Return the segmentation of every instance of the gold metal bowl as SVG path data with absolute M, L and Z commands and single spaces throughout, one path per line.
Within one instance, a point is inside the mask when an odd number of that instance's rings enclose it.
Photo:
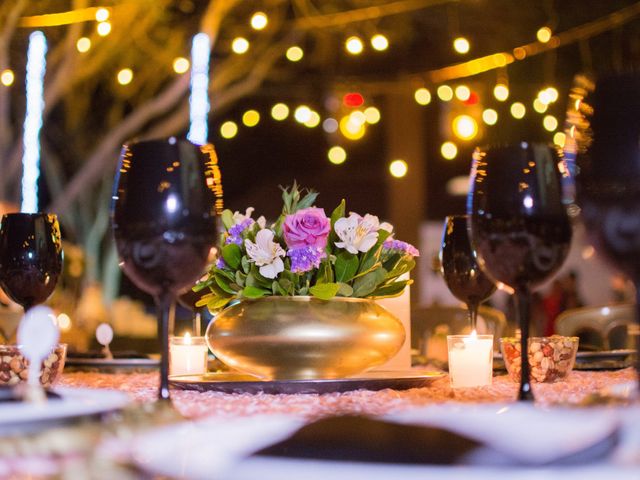
M 268 380 L 321 379 L 331 379 L 348 377 L 384 363 L 399 351 L 405 339 L 405 331 L 400 321 L 381 306 L 368 299 L 338 298 L 327 301 L 305 296 L 287 297 L 274 296 L 255 300 L 246 300 L 225 309 L 209 325 L 206 336 L 208 344 L 213 353 L 230 367 Z

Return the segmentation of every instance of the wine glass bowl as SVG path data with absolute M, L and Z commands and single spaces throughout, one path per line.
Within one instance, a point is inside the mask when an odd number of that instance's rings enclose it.
M 207 264 L 209 253 L 217 238 L 215 218 L 222 205 L 220 175 L 214 150 L 210 145 L 200 147 L 187 141 L 170 138 L 128 144 L 123 147 L 117 172 L 112 203 L 112 225 L 121 268 L 134 284 L 154 297 L 159 311 L 159 334 L 162 346 L 160 399 L 169 399 L 168 382 L 168 341 L 169 307 L 178 294 L 188 289 L 199 279 Z
M 7 295 L 26 310 L 45 301 L 52 294 L 62 270 L 62 251 L 60 230 L 57 218 L 54 214 L 38 213 L 9 213 L 2 217 L 0 228 L 0 286 Z
M 508 145 L 476 150 L 473 160 L 471 189 L 468 200 L 467 211 L 470 216 L 471 242 L 477 253 L 480 266 L 495 283 L 500 282 L 514 289 L 521 332 L 522 369 L 520 390 L 518 396 L 519 400 L 533 400 L 526 356 L 529 327 L 529 308 L 531 289 L 548 279 L 559 270 L 568 253 L 572 234 L 571 224 L 563 200 L 559 166 L 560 158 L 555 150 L 543 144 L 522 142 L 515 145 Z
M 468 216 L 464 215 L 446 216 L 444 224 L 440 255 L 441 272 L 447 286 L 452 294 L 459 300 L 465 303 L 468 307 L 470 323 L 472 330 L 476 330 L 476 318 L 479 305 L 490 297 L 496 290 L 495 285 L 479 267 L 476 254 L 470 243 L 468 233 Z

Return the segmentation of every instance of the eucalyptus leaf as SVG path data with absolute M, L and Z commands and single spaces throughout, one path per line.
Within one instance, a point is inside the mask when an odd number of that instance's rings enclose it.
M 236 270 L 240 266 L 242 254 L 239 246 L 235 244 L 231 243 L 232 244 L 225 245 L 222 249 L 222 255 L 225 262 L 230 268 Z
M 318 194 L 317 192 L 309 191 L 298 203 L 296 207 L 296 211 L 299 210 L 311 207 L 314 203 L 317 198 Z
M 339 289 L 339 285 L 335 283 L 321 283 L 313 286 L 309 288 L 309 292 L 315 297 L 324 300 L 329 300 L 335 297 Z

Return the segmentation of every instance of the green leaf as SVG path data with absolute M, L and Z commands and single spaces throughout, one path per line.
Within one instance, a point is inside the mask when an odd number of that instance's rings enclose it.
M 252 286 L 246 286 L 242 291 L 242 296 L 246 298 L 253 299 L 260 298 L 268 294 L 270 292 L 263 290 L 263 289 Z
M 250 271 L 250 267 L 251 265 L 247 257 L 248 256 L 242 256 L 241 261 L 241 265 L 242 271 L 246 274 L 248 274 Z
M 299 210 L 310 207 L 313 205 L 318 195 L 318 193 L 313 191 L 309 191 L 298 203 L 296 207 L 296 211 Z
M 349 297 L 353 295 L 353 288 L 349 285 L 345 283 L 338 283 L 339 287 L 337 295 L 345 297 Z
M 226 280 L 228 279 L 221 277 L 217 272 L 214 278 L 215 278 L 216 283 L 220 289 L 229 294 L 234 295 L 237 293 L 235 290 L 230 287 Z
M 333 271 L 330 263 L 328 260 L 324 260 L 320 265 L 316 279 L 316 283 L 318 284 L 333 283 Z
M 251 271 L 248 277 L 252 277 L 252 284 L 247 281 L 247 285 L 258 286 L 265 289 L 270 289 L 272 280 L 264 278 L 259 272 L 259 268 L 254 263 L 251 268 Z
M 225 209 L 222 213 L 221 215 L 221 219 L 226 230 L 228 230 L 234 225 L 233 218 L 233 214 L 231 210 L 227 209 Z
M 382 298 L 399 296 L 404 290 L 406 286 L 411 284 L 413 282 L 410 280 L 403 280 L 394 282 L 388 285 L 383 286 L 375 290 L 372 294 L 373 297 L 378 298 Z
M 232 244 L 225 245 L 222 249 L 222 255 L 225 262 L 232 270 L 237 270 L 240 265 L 241 261 L 242 253 L 240 248 L 238 245 L 231 243 Z
M 356 279 L 353 285 L 354 292 L 352 296 L 360 298 L 368 296 L 383 282 L 386 277 L 387 273 L 382 267 L 379 267 Z
M 293 295 L 294 293 L 294 285 L 292 281 L 286 278 L 281 278 L 277 281 L 284 292 L 282 295 Z
M 338 254 L 335 261 L 335 276 L 337 282 L 347 282 L 351 280 L 358 270 L 359 261 L 357 256 L 345 251 Z
M 215 275 L 219 275 L 227 279 L 228 281 L 233 282 L 235 281 L 235 276 L 233 272 L 226 270 L 222 269 L 218 269 L 216 268 L 214 272 L 211 272 Z
M 387 278 L 388 279 L 396 278 L 410 271 L 414 268 L 416 264 L 415 260 L 411 259 L 406 260 L 405 258 L 396 264 L 393 270 L 388 273 Z
M 339 285 L 335 283 L 321 283 L 313 286 L 309 288 L 309 292 L 315 297 L 324 300 L 329 300 L 336 296 L 339 289 Z
M 206 305 L 210 312 L 215 313 L 220 310 L 224 308 L 231 300 L 233 298 L 227 298 L 219 297 L 214 299 L 208 303 Z
M 248 275 L 246 275 L 239 271 L 236 271 L 235 277 L 235 281 L 240 287 L 244 287 L 247 276 Z
M 330 217 L 331 221 L 331 223 L 332 229 L 337 220 L 345 216 L 346 208 L 346 203 L 344 199 L 343 198 L 339 205 L 335 208 Z

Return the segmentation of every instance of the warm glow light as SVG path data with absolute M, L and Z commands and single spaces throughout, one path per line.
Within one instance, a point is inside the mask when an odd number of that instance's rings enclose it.
M 297 107 L 294 113 L 294 117 L 296 121 L 300 123 L 304 123 L 308 121 L 311 117 L 311 112 L 310 108 L 304 105 L 300 105 L 302 106 Z
M 566 136 L 564 132 L 556 132 L 553 137 L 553 141 L 555 145 L 557 145 L 562 148 L 565 146 Z
M 504 84 L 498 84 L 494 87 L 493 92 L 494 96 L 498 101 L 502 101 L 502 102 L 507 100 L 509 96 L 509 88 Z
M 498 119 L 498 114 L 495 110 L 491 109 L 485 109 L 482 114 L 482 118 L 485 124 L 490 125 L 494 125 L 497 123 Z
M 70 316 L 64 313 L 62 313 L 57 316 L 57 322 L 56 320 L 57 325 L 61 331 L 66 332 L 70 330 L 71 328 L 71 321 Z
M 346 40 L 345 45 L 347 52 L 353 55 L 357 55 L 363 52 L 364 46 L 362 41 L 359 37 L 355 36 L 351 36 Z
M 438 97 L 443 101 L 450 101 L 453 97 L 453 91 L 451 87 L 447 85 L 442 85 L 438 87 L 437 92 Z
M 365 115 L 362 111 L 356 110 L 350 114 L 350 121 L 354 122 L 355 124 L 360 125 L 364 124 L 366 121 L 366 117 Z
M 286 57 L 289 61 L 293 62 L 297 62 L 301 60 L 302 59 L 304 55 L 304 51 L 298 46 L 293 46 L 289 48 L 288 49 L 286 53 Z
M 342 164 L 346 161 L 347 155 L 346 151 L 342 147 L 338 146 L 332 146 L 328 151 L 328 158 L 330 162 L 336 165 Z
M 185 73 L 189 70 L 190 66 L 190 63 L 188 59 L 183 57 L 178 57 L 174 59 L 173 64 L 173 69 L 176 73 L 181 74 Z
M 367 123 L 371 124 L 375 124 L 379 122 L 381 118 L 381 115 L 379 110 L 375 107 L 372 106 L 367 108 L 364 111 L 365 118 Z
M 441 154 L 445 159 L 450 160 L 454 159 L 457 155 L 458 151 L 457 147 L 453 142 L 447 141 L 442 144 L 440 149 L 441 153 Z
M 124 68 L 119 71 L 117 75 L 117 79 L 118 83 L 122 85 L 126 85 L 130 84 L 133 79 L 133 73 L 131 69 L 129 68 Z
M 340 130 L 344 137 L 350 140 L 357 140 L 361 139 L 364 135 L 366 131 L 365 122 L 360 123 L 357 119 L 353 119 L 351 115 L 348 115 L 343 117 L 340 121 L 339 126 Z
M 478 130 L 478 126 L 476 121 L 472 117 L 468 115 L 461 115 L 456 117 L 455 117 L 452 123 L 452 128 L 455 135 L 459 138 L 463 140 L 470 140 L 474 138 L 477 134 Z
M 554 102 L 558 99 L 559 95 L 557 90 L 553 87 L 548 87 L 538 92 L 538 96 L 537 97 L 543 104 L 547 105 Z
M 559 95 L 558 90 L 553 87 L 548 87 L 546 90 L 547 94 L 549 98 L 552 103 L 557 101 L 559 97 Z
M 108 20 L 110 13 L 108 9 L 106 8 L 100 8 L 96 10 L 95 17 L 96 21 L 101 22 Z
M 285 120 L 288 116 L 290 111 L 288 106 L 283 103 L 278 103 L 273 106 L 271 110 L 271 115 L 275 120 L 280 121 Z
M 111 31 L 112 27 L 110 23 L 111 22 L 106 21 L 98 23 L 97 28 L 97 34 L 103 37 L 108 35 Z
M 13 71 L 10 69 L 4 69 L 0 75 L 0 82 L 5 86 L 10 86 L 13 84 L 15 77 Z
M 257 12 L 252 15 L 250 22 L 252 28 L 256 30 L 261 30 L 266 27 L 268 23 L 268 19 L 267 15 L 263 12 Z
M 248 110 L 243 114 L 242 119 L 243 124 L 248 127 L 253 127 L 257 125 L 259 123 L 260 119 L 260 113 L 255 110 Z
M 221 125 L 220 129 L 220 133 L 223 138 L 228 139 L 235 137 L 238 131 L 238 127 L 236 123 L 232 121 L 226 121 Z
M 548 107 L 549 106 L 539 99 L 541 98 L 536 98 L 533 102 L 533 107 L 536 112 L 541 114 L 546 112 L 546 111 Z
M 76 45 L 77 50 L 81 53 L 84 53 L 88 51 L 91 47 L 91 40 L 87 37 L 82 37 L 77 40 Z
M 311 128 L 317 127 L 320 123 L 321 119 L 319 114 L 315 111 L 311 111 L 310 117 L 309 118 L 304 124 L 306 127 Z
M 558 126 L 558 121 L 554 116 L 550 115 L 546 115 L 543 120 L 543 125 L 546 130 L 552 132 L 556 130 Z
M 546 26 L 541 28 L 537 31 L 536 36 L 539 42 L 543 43 L 547 43 L 551 38 L 552 34 L 552 30 L 548 27 Z
M 466 101 L 470 98 L 471 94 L 470 88 L 465 85 L 460 85 L 455 88 L 455 94 L 456 98 L 462 101 Z
M 510 110 L 511 113 L 513 117 L 517 119 L 521 119 L 525 116 L 526 112 L 526 108 L 523 104 L 519 102 L 516 102 L 511 105 Z
M 421 105 L 428 105 L 431 101 L 431 94 L 429 90 L 425 88 L 418 88 L 414 93 L 414 98 L 417 103 Z
M 453 47 L 456 52 L 461 54 L 465 54 L 469 52 L 470 48 L 470 44 L 468 40 L 466 38 L 462 37 L 457 37 L 453 42 Z
M 232 51 L 237 54 L 243 54 L 247 52 L 250 46 L 249 42 L 246 38 L 242 37 L 236 37 L 232 42 Z
M 383 51 L 387 49 L 389 45 L 389 43 L 387 37 L 381 34 L 376 34 L 371 38 L 370 42 L 373 48 L 378 51 Z
M 330 133 L 334 133 L 338 130 L 339 126 L 338 122 L 336 119 L 332 118 L 328 118 L 323 121 L 322 127 L 325 132 Z
M 408 166 L 405 160 L 397 159 L 392 161 L 389 165 L 389 171 L 392 176 L 397 178 L 401 178 L 407 175 L 408 170 Z

